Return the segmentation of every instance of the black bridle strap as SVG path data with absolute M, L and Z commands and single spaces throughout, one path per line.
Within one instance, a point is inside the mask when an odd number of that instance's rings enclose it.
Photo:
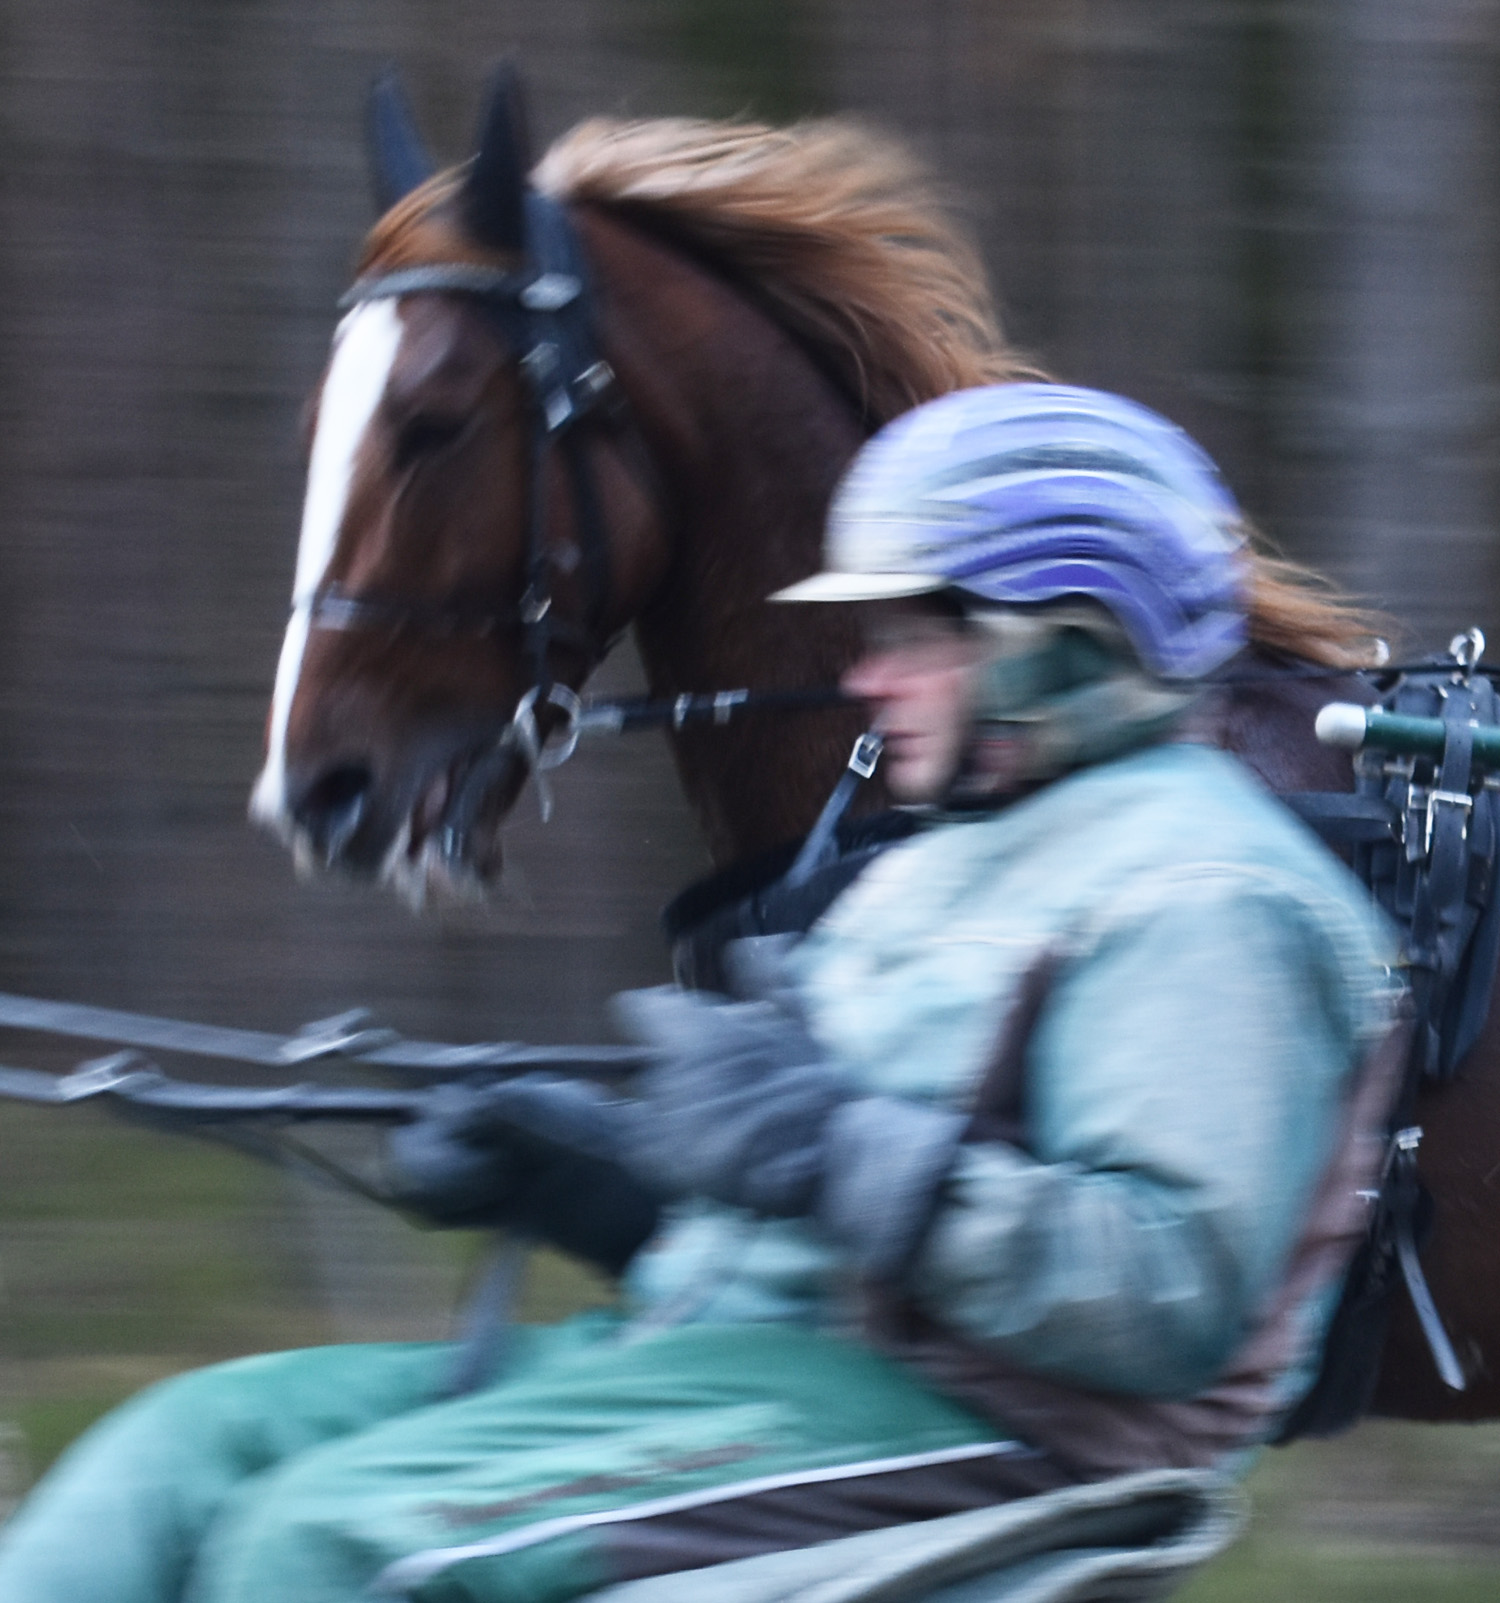
M 588 270 L 579 241 L 561 203 L 530 190 L 525 197 L 527 251 L 541 273 L 512 300 L 486 295 L 481 301 L 511 333 L 532 407 L 534 435 L 527 588 L 520 605 L 532 658 L 536 700 L 545 701 L 551 688 L 549 652 L 553 627 L 550 565 L 547 548 L 546 450 L 555 442 L 561 446 L 576 513 L 577 535 L 587 569 L 586 578 L 608 571 L 608 543 L 591 463 L 575 431 L 615 390 L 614 376 L 598 349 L 587 292 Z M 596 632 L 608 604 L 608 592 L 590 586 L 585 615 Z M 558 287 L 555 296 L 539 293 L 549 285 Z
M 487 640 L 524 627 L 520 605 L 506 611 L 449 604 L 415 602 L 369 593 L 354 596 L 335 583 L 322 586 L 308 604 L 312 626 L 333 632 L 365 632 L 412 633 L 438 640 L 461 639 Z M 597 647 L 595 634 L 565 618 L 553 618 L 550 631 L 554 641 L 591 656 Z
M 607 402 L 618 412 L 615 377 L 599 352 L 590 314 L 586 261 L 563 206 L 552 198 L 530 191 L 526 198 L 528 268 L 515 271 L 465 263 L 430 264 L 360 279 L 340 301 L 342 307 L 418 293 L 460 294 L 477 300 L 516 357 L 532 420 L 531 467 L 524 560 L 524 591 L 512 608 L 480 610 L 423 603 L 408 606 L 379 597 L 356 596 L 326 585 L 312 605 L 313 624 L 342 629 L 398 627 L 441 637 L 490 634 L 521 627 L 539 699 L 544 700 L 552 682 L 550 654 L 554 642 L 585 648 L 596 662 L 608 647 L 601 634 L 609 600 L 610 563 L 603 514 L 590 460 L 575 430 Z M 559 444 L 576 512 L 577 535 L 586 572 L 585 621 L 570 624 L 554 615 L 551 572 L 555 560 L 547 544 L 547 455 L 552 444 Z
M 604 516 L 595 479 L 579 433 L 569 432 L 562 439 L 563 458 L 581 531 L 603 531 Z M 584 568 L 585 592 L 589 599 L 586 614 L 588 626 L 597 636 L 605 629 L 604 613 L 613 590 L 613 564 L 607 540 L 600 538 L 582 538 L 580 545 L 581 557 Z
M 529 533 L 526 581 L 519 605 L 519 611 L 525 644 L 532 663 L 532 683 L 541 695 L 551 688 L 550 650 L 552 641 L 552 599 L 545 534 L 547 526 L 548 496 L 547 449 L 551 433 L 540 405 L 536 405 L 533 423 L 534 439 L 531 455 L 528 526 Z
M 475 264 L 452 263 L 427 265 L 395 271 L 358 280 L 340 298 L 337 305 L 340 310 L 349 310 L 369 300 L 394 298 L 417 293 L 453 293 L 518 301 L 529 293 L 533 299 L 537 298 L 536 287 L 546 275 L 533 271 L 508 271 Z M 581 292 L 581 286 L 574 280 L 570 287 L 573 297 Z

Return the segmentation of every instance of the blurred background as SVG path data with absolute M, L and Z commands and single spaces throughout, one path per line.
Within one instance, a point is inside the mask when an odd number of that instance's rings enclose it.
M 1415 650 L 1477 622 L 1500 643 L 1500 560 L 1495 540 L 1500 402 L 1500 4 L 1495 0 L 342 0 L 6 0 L 0 11 L 0 989 L 279 1030 L 362 1003 L 405 1032 L 451 1038 L 601 1039 L 608 994 L 667 975 L 656 908 L 704 862 L 656 737 L 589 747 L 560 777 L 557 818 L 544 830 L 524 797 L 511 836 L 512 884 L 495 908 L 420 921 L 375 894 L 331 882 L 298 884 L 286 855 L 243 822 L 290 584 L 300 493 L 299 408 L 323 361 L 337 297 L 370 214 L 359 127 L 371 75 L 397 61 L 443 160 L 467 154 L 487 63 L 515 48 L 528 74 L 539 146 L 589 112 L 864 116 L 906 137 L 956 189 L 984 248 L 1011 335 L 1061 377 L 1126 391 L 1180 420 L 1207 445 L 1271 540 L 1397 616 Z M 0 1496 L 11 1496 L 92 1416 L 148 1379 L 214 1357 L 299 1341 L 443 1334 L 473 1251 L 244 1160 L 74 1113 L 0 1110 Z M 1500 1431 L 1371 1426 L 1336 1444 L 1274 1453 L 1256 1477 L 1257 1521 L 1248 1540 L 1189 1592 L 1193 1599 L 1488 1599 L 1500 1594 Z M 528 1310 L 538 1318 L 600 1293 L 551 1264 L 535 1277 Z M 54 1046 L 8 1036 L 0 1060 L 67 1068 Z M 610 687 L 634 683 L 628 656 L 604 670 Z

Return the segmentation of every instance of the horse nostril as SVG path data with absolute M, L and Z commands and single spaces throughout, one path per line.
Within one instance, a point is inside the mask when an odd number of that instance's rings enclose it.
M 292 809 L 294 818 L 316 852 L 328 866 L 339 860 L 365 817 L 374 784 L 373 773 L 363 765 L 347 764 L 328 770 L 310 785 Z

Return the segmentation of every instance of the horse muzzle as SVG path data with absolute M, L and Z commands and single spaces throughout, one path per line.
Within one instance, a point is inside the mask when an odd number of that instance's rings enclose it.
M 251 798 L 251 818 L 290 847 L 300 872 L 336 871 L 385 884 L 414 907 L 433 900 L 472 900 L 495 888 L 504 865 L 499 840 L 502 822 L 530 771 L 525 756 L 503 738 L 469 743 L 457 751 L 433 758 L 397 781 L 384 780 L 372 763 L 356 759 L 341 759 L 300 772 L 293 766 L 278 787 L 264 775 Z

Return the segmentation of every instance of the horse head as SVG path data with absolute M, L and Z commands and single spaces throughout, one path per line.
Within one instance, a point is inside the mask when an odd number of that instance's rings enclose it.
M 435 175 L 393 80 L 376 87 L 369 130 L 383 215 L 368 240 L 318 395 L 294 597 L 252 812 L 290 844 L 301 862 L 377 875 L 409 894 L 487 884 L 499 873 L 498 830 L 552 729 L 573 717 L 575 691 L 621 629 L 632 625 L 653 698 L 741 688 L 802 694 L 834 683 L 859 648 L 858 622 L 849 609 L 773 607 L 764 598 L 818 567 L 826 506 L 847 463 L 872 428 L 917 402 L 962 385 L 1035 374 L 1001 336 L 976 250 L 945 212 L 928 172 L 897 144 L 838 120 L 781 127 L 684 119 L 588 120 L 554 143 L 531 172 L 515 74 L 502 70 L 484 115 L 478 153 L 467 166 Z M 836 708 L 674 730 L 669 736 L 685 791 L 719 863 L 783 843 L 809 828 L 860 731 L 858 711 Z
M 291 616 L 277 669 L 264 766 L 252 794 L 251 815 L 287 841 L 300 862 L 379 876 L 417 902 L 430 890 L 481 886 L 499 874 L 498 828 L 571 697 L 658 577 L 661 526 L 617 408 L 613 374 L 595 347 L 581 258 L 561 208 L 528 189 L 525 121 L 514 71 L 505 66 L 494 79 L 475 158 L 458 174 L 435 174 L 394 78 L 383 79 L 372 94 L 369 135 L 376 194 L 386 214 L 372 235 L 311 410 L 311 446 Z

